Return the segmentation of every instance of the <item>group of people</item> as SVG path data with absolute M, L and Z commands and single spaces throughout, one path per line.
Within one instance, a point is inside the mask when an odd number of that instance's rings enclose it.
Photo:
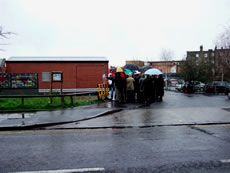
M 141 103 L 145 103 L 145 105 L 148 105 L 156 101 L 162 101 L 162 99 L 164 95 L 164 81 L 162 75 L 149 75 L 131 74 L 127 75 L 123 72 L 116 72 L 114 77 L 112 75 L 107 78 L 109 79 L 110 97 L 111 99 L 116 100 L 120 103 L 127 103 L 125 102 L 134 103 L 136 102 Z

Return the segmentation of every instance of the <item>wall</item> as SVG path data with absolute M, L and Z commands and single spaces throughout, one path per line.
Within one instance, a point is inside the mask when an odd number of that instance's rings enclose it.
M 103 82 L 102 77 L 103 74 L 108 72 L 108 62 L 14 62 L 8 61 L 7 64 L 7 72 L 10 73 L 38 73 L 39 83 L 39 89 L 49 89 L 50 87 L 50 82 L 46 82 L 42 81 L 42 72 L 61 71 L 63 72 L 63 89 L 69 89 L 90 88 L 96 88 L 98 83 L 102 83 Z M 60 88 L 60 83 L 54 83 L 53 88 Z

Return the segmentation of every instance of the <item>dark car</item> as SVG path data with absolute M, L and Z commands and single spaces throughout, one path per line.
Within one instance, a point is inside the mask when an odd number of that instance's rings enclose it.
M 230 83 L 228 82 L 227 81 L 224 93 L 227 95 L 230 93 Z
M 205 92 L 208 93 L 224 93 L 227 85 L 227 82 L 223 81 L 214 81 L 205 85 Z

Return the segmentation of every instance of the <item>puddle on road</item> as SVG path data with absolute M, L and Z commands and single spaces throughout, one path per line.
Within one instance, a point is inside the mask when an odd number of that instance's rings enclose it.
M 9 119 L 7 120 L 16 119 L 23 119 L 32 117 L 34 114 L 35 113 L 13 113 L 9 114 L 0 114 L 0 119 Z

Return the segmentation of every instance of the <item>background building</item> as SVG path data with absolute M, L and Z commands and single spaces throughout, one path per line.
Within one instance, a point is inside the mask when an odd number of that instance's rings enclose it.
M 172 61 L 174 60 L 170 61 L 148 61 L 146 62 L 142 61 L 138 61 L 132 60 L 134 61 L 126 61 L 126 64 L 135 64 L 139 67 L 141 67 L 145 65 L 148 65 L 158 69 L 163 73 L 165 74 L 168 73 L 176 73 L 180 72 L 180 66 L 183 61 Z
M 180 72 L 180 63 L 183 61 L 150 61 L 148 62 L 151 67 L 155 68 L 159 69 L 162 73 L 166 74 L 167 73 L 176 73 Z
M 136 60 L 129 60 L 125 62 L 127 63 L 125 64 L 135 64 L 139 67 L 146 65 L 144 63 L 144 61 Z
M 202 63 L 206 64 L 210 68 L 212 72 L 212 76 L 213 80 L 230 80 L 230 49 L 225 49 L 223 48 L 219 49 L 218 50 L 216 46 L 214 50 L 210 49 L 206 51 L 203 50 L 203 46 L 201 45 L 199 51 L 187 51 L 187 59 L 192 58 L 196 61 L 196 64 Z

